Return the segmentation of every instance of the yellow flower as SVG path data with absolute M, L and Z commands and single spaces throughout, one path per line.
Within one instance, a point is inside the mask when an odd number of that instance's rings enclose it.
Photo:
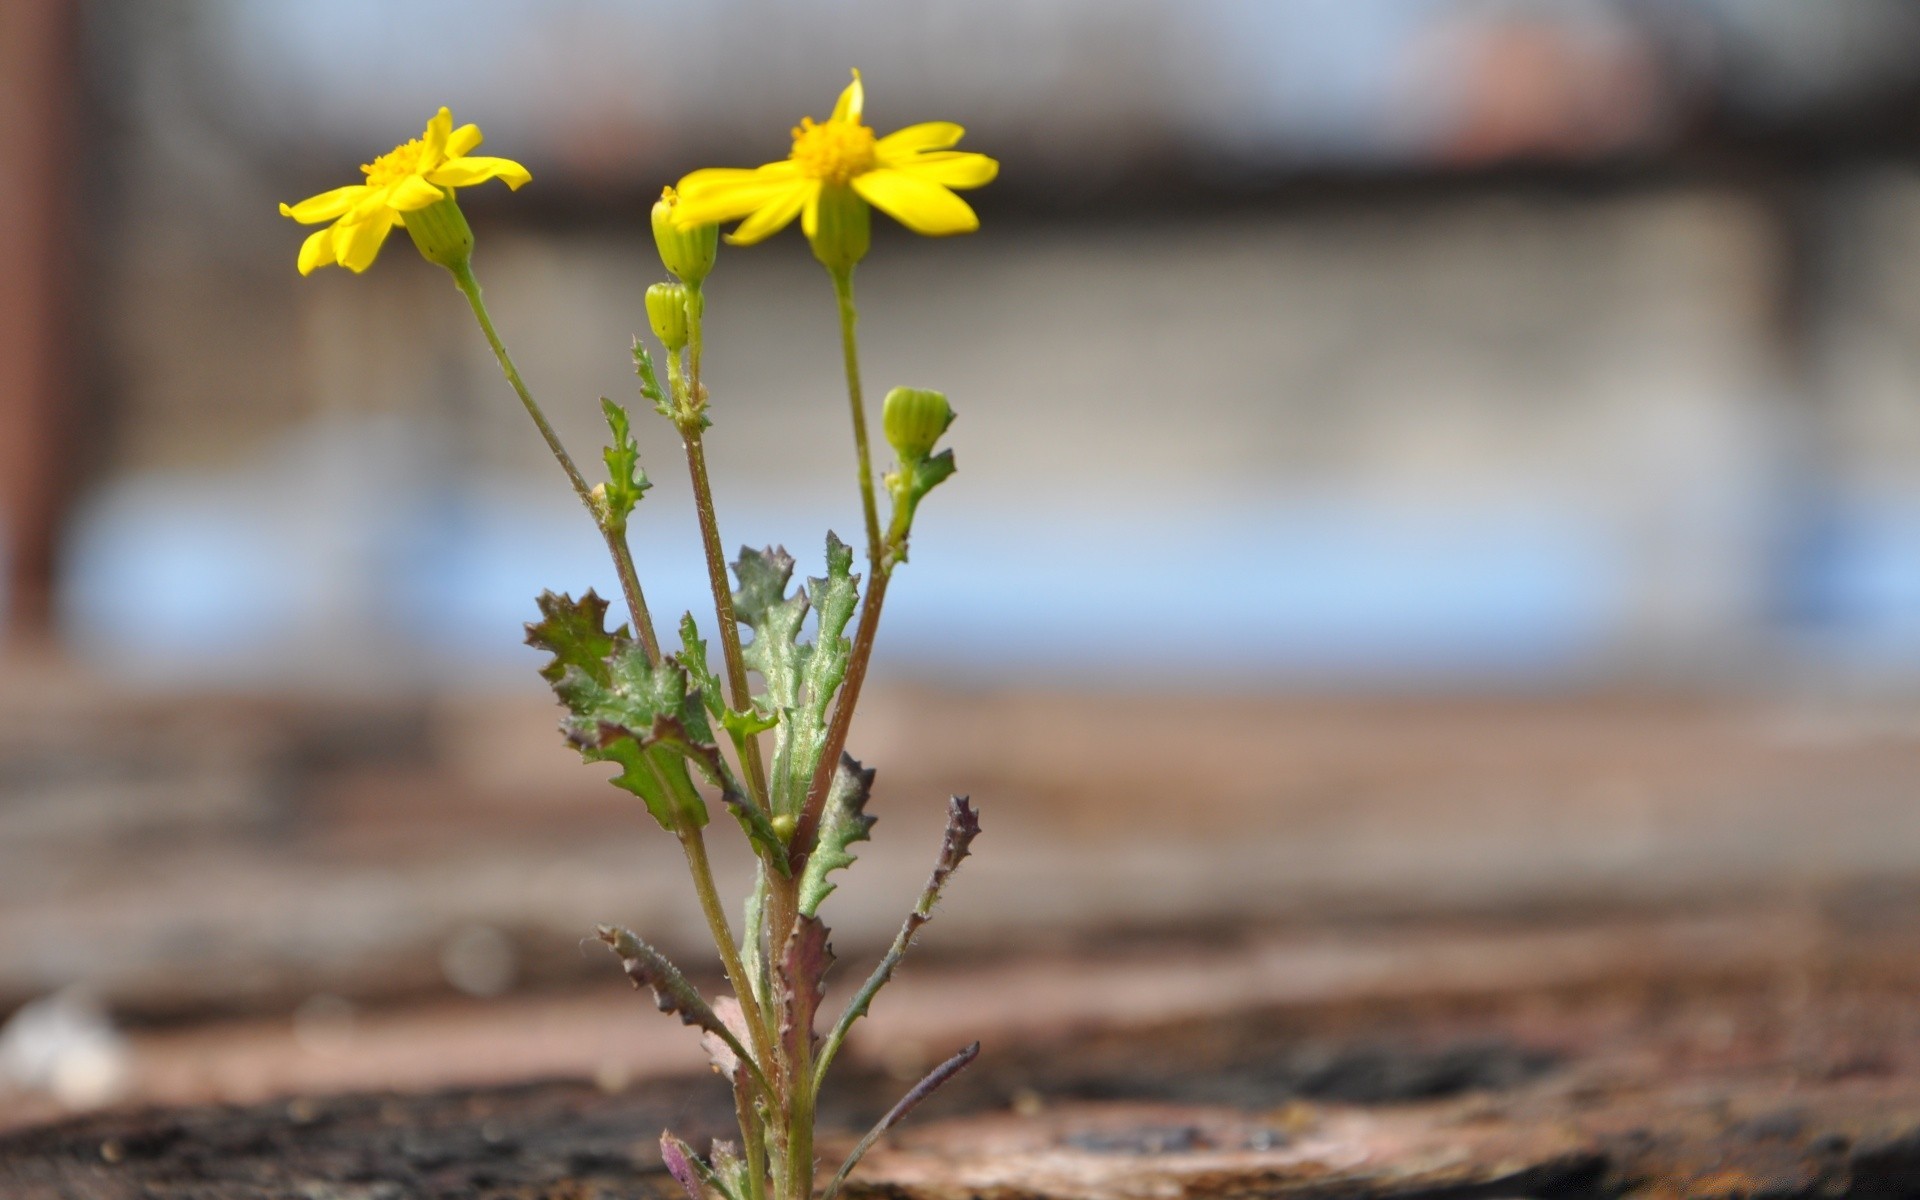
M 880 139 L 862 120 L 864 90 L 857 70 L 824 124 L 805 118 L 794 130 L 789 158 L 754 169 L 711 168 L 695 171 L 680 181 L 673 221 L 683 229 L 745 218 L 727 239 L 734 244 L 756 244 L 800 217 L 808 239 L 816 238 L 823 195 L 830 205 L 850 190 L 861 200 L 884 211 L 918 234 L 939 236 L 971 232 L 980 224 L 972 208 L 952 190 L 979 187 L 996 178 L 998 163 L 986 155 L 951 150 L 965 131 L 950 121 L 912 125 Z
M 298 268 L 303 276 L 325 265 L 341 265 L 358 274 L 372 264 L 391 229 L 405 223 L 405 217 L 451 197 L 454 189 L 500 177 L 513 190 L 530 181 L 530 174 L 521 164 L 506 159 L 468 154 L 482 141 L 482 132 L 472 123 L 453 129 L 450 110 L 443 106 L 427 125 L 421 138 L 410 140 L 361 167 L 367 182 L 333 189 L 292 205 L 280 204 L 280 213 L 303 224 L 334 223 L 308 236 L 299 253 Z

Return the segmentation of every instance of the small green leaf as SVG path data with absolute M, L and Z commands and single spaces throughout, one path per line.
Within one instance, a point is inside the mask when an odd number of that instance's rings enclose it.
M 871 828 L 877 819 L 864 812 L 875 772 L 864 768 L 849 755 L 843 754 L 835 774 L 821 818 L 816 843 L 803 868 L 799 890 L 799 912 L 811 917 L 836 885 L 827 879 L 829 873 L 853 864 L 855 857 L 848 849 L 851 844 L 869 839 Z
M 566 595 L 545 591 L 535 600 L 544 619 L 526 625 L 526 644 L 549 651 L 554 658 L 538 672 L 550 683 L 558 683 L 569 666 L 578 668 L 603 685 L 607 679 L 606 660 L 631 637 L 625 625 L 610 634 L 603 627 L 609 604 L 590 590 L 578 602 Z
M 639 466 L 639 450 L 631 432 L 629 417 L 624 408 L 603 396 L 600 401 L 612 435 L 612 443 L 602 452 L 610 478 L 605 488 L 608 527 L 616 532 L 624 530 L 629 516 L 647 490 L 652 486 L 645 473 Z
M 650 354 L 640 339 L 636 337 L 633 342 L 632 353 L 642 397 L 652 403 L 655 409 L 661 415 L 673 420 L 676 415 L 671 401 L 661 387 Z
M 678 658 L 690 681 L 690 685 L 699 691 L 704 705 L 710 715 L 725 722 L 726 704 L 720 683 L 710 668 L 706 642 L 700 638 L 696 621 L 692 613 L 687 611 L 683 616 L 680 626 L 682 650 Z

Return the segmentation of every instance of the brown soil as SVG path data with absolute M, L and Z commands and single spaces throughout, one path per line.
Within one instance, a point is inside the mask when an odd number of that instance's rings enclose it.
M 922 1200 L 1298 1196 L 1896 1196 L 1920 1194 L 1920 1019 L 1910 967 L 1867 954 L 1809 973 L 1618 971 L 1583 983 L 1294 1003 L 1170 1020 L 1068 1026 L 1004 1039 L 862 1166 L 856 1192 Z M 0 1192 L 10 1199 L 399 1200 L 403 1197 L 568 1198 L 674 1195 L 653 1146 L 666 1126 L 697 1143 L 727 1130 L 724 1090 L 710 1076 L 682 1074 L 612 1091 L 574 1082 L 105 1113 L 0 1136 Z M 841 1076 L 824 1119 L 829 1159 L 903 1087 L 883 1069 L 863 1063 Z

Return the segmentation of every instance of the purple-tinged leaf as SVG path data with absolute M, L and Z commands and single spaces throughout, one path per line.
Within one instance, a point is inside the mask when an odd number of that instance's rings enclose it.
M 978 815 L 966 796 L 952 796 L 949 803 L 949 816 L 940 853 L 927 884 L 886 954 L 846 1007 L 828 1036 L 817 1061 L 814 1082 L 816 1095 L 832 1061 L 854 1023 L 867 1013 L 874 998 L 891 978 L 919 930 L 931 920 L 934 907 L 950 877 L 969 853 L 971 844 L 980 831 Z
M 812 1046 L 815 1016 L 823 993 L 823 978 L 833 959 L 826 926 L 817 917 L 802 915 L 797 920 L 783 950 L 779 975 L 781 996 L 781 1036 L 788 1062 L 800 1060 Z
M 905 1094 L 862 1139 L 836 1174 L 823 1195 L 823 1200 L 833 1200 L 845 1178 L 864 1155 L 889 1129 L 900 1122 L 916 1107 L 976 1059 L 980 1051 L 980 1043 L 976 1041 L 963 1049 L 938 1066 Z
M 709 1031 L 703 1031 L 701 1040 L 710 1062 L 716 1072 L 731 1082 L 735 1081 L 743 1066 L 742 1061 L 732 1048 L 734 1044 L 742 1044 L 747 1040 L 748 1032 L 743 1010 L 737 999 L 728 994 L 715 999 L 711 1006 L 716 1016 L 733 1035 L 731 1041 Z
M 644 985 L 652 991 L 656 1005 L 662 1013 L 677 1013 L 684 1024 L 695 1026 L 722 1040 L 761 1085 L 766 1086 L 761 1071 L 741 1042 L 678 969 L 665 956 L 627 930 L 602 924 L 597 929 L 598 936 L 621 958 L 625 971 L 637 987 Z
M 663 1132 L 660 1139 L 661 1155 L 667 1170 L 686 1192 L 690 1200 L 707 1200 L 703 1190 L 701 1176 L 696 1170 L 695 1159 L 690 1147 L 669 1132 Z

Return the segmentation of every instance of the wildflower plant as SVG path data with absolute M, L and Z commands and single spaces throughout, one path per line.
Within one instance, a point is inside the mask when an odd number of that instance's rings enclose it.
M 696 170 L 664 193 L 649 215 L 655 244 L 671 278 L 646 289 L 645 315 L 666 367 L 639 337 L 631 347 L 640 397 L 675 429 L 684 449 L 711 587 L 718 670 L 695 615 L 682 616 L 673 647 L 660 640 L 626 536 L 648 488 L 627 408 L 604 397 L 606 479 L 591 483 L 562 444 L 493 325 L 472 267 L 474 241 L 455 190 L 497 178 L 516 190 L 532 177 L 518 162 L 472 155 L 482 135 L 441 108 L 422 134 L 362 167 L 365 181 L 280 207 L 284 216 L 323 227 L 308 237 L 297 258 L 302 275 L 330 265 L 367 270 L 393 228 L 404 227 L 424 258 L 450 271 L 510 385 L 607 544 L 631 621 L 610 628 L 607 600 L 544 592 L 526 640 L 550 656 L 540 671 L 564 708 L 562 733 L 587 761 L 617 765 L 612 783 L 636 796 L 662 829 L 677 839 L 732 994 L 707 998 L 660 952 L 623 927 L 601 926 L 597 934 L 662 1010 L 698 1028 L 712 1064 L 732 1088 L 741 1141 L 716 1141 L 705 1159 L 669 1133 L 662 1135 L 663 1161 L 694 1200 L 809 1200 L 816 1188 L 815 1115 L 820 1089 L 849 1032 L 888 982 L 980 829 L 968 798 L 951 797 L 944 837 L 931 877 L 889 948 L 822 1035 L 822 980 L 834 960 L 820 909 L 875 822 L 865 811 L 875 774 L 845 750 L 893 574 L 905 562 L 916 509 L 955 470 L 951 450 L 936 449 L 954 416 L 944 394 L 896 387 L 884 399 L 881 426 L 897 460 L 882 479 L 890 514 L 881 522 L 859 371 L 853 271 L 869 250 L 871 207 L 930 237 L 972 231 L 979 221 L 954 190 L 984 185 L 997 173 L 994 159 L 951 149 L 964 133 L 958 125 L 931 121 L 879 138 L 864 122 L 864 90 L 857 71 L 826 122 L 795 126 L 790 157 L 755 169 Z M 828 532 L 822 574 L 794 585 L 795 560 L 778 546 L 725 557 L 703 445 L 713 410 L 703 378 L 705 289 L 716 262 L 721 223 L 738 221 L 727 242 L 750 246 L 797 218 L 831 280 L 838 309 L 865 539 L 865 574 L 855 572 L 855 550 Z M 714 882 L 705 837 L 713 798 L 736 820 L 758 862 L 737 938 Z M 829 1199 L 875 1140 L 977 1055 L 977 1042 L 952 1056 L 911 1089 L 855 1148 L 824 1188 Z

